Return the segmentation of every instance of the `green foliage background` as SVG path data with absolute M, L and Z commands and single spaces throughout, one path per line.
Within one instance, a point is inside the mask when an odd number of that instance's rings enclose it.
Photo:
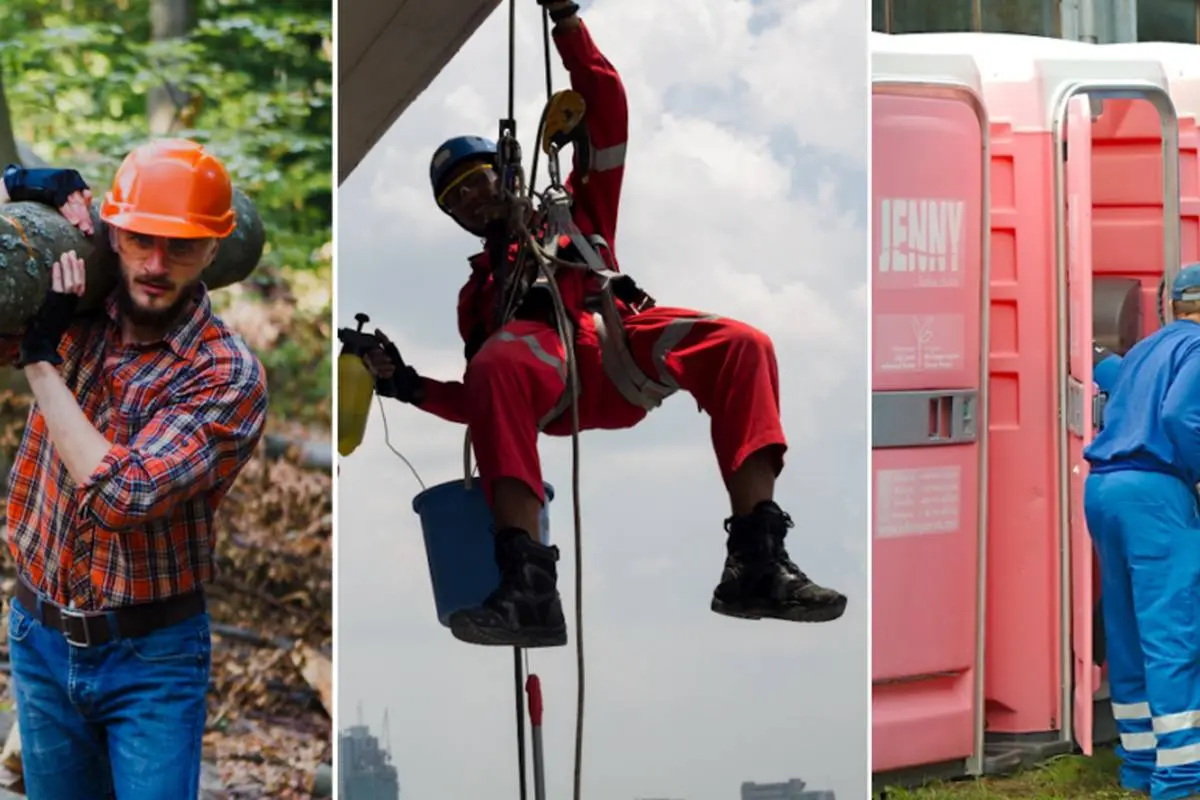
M 171 134 L 201 140 L 223 159 L 237 185 L 254 199 L 265 223 L 269 241 L 255 281 L 326 287 L 318 306 L 297 313 L 283 345 L 258 354 L 268 368 L 275 412 L 303 422 L 327 424 L 330 412 L 329 295 L 332 210 L 332 127 L 331 0 L 191 0 L 194 27 L 186 38 L 151 43 L 150 0 L 0 0 L 0 65 L 15 135 L 49 163 L 80 168 L 99 195 L 128 149 L 148 137 L 147 95 L 151 88 L 168 81 L 189 98 L 179 115 L 185 127 Z

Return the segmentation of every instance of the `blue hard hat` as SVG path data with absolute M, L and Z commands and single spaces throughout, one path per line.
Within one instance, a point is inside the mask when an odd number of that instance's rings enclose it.
M 437 148 L 431 160 L 430 169 L 430 177 L 431 187 L 436 198 L 447 175 L 464 162 L 476 160 L 489 162 L 494 164 L 497 157 L 497 146 L 494 141 L 476 136 L 460 136 L 449 139 Z
M 1184 266 L 1174 277 L 1171 288 L 1171 299 L 1175 302 L 1200 300 L 1200 262 Z

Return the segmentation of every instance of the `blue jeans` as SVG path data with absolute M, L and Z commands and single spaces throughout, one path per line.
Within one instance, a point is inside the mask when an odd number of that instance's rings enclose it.
M 207 612 L 142 637 L 119 639 L 87 648 L 71 646 L 60 632 L 45 627 L 12 597 L 9 615 L 10 658 L 16 697 L 26 795 L 34 800 L 196 800 L 199 790 L 202 738 L 206 722 L 206 697 L 211 665 L 211 634 Z

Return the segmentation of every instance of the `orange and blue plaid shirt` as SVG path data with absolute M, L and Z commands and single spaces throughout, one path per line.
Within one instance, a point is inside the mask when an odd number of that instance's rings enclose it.
M 263 436 L 267 407 L 265 370 L 246 344 L 214 315 L 206 289 L 199 285 L 189 312 L 163 340 L 147 345 L 122 344 L 115 295 L 108 298 L 104 310 L 73 324 L 58 350 L 65 361 L 59 370 L 89 420 L 113 445 L 105 458 L 84 484 L 76 484 L 52 445 L 41 410 L 34 404 L 10 474 L 7 519 L 9 546 L 20 574 L 40 592 L 61 605 L 91 610 L 159 600 L 196 589 L 214 577 L 214 513 Z

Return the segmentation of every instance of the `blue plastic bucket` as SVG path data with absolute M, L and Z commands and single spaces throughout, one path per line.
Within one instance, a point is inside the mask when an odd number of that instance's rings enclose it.
M 448 627 L 450 615 L 460 609 L 478 606 L 499 584 L 499 572 L 494 558 L 493 518 L 478 481 L 473 481 L 471 489 L 466 489 L 463 480 L 459 479 L 428 488 L 414 497 L 412 507 L 420 518 L 426 550 L 437 615 L 441 624 Z M 546 502 L 540 514 L 540 540 L 549 545 L 549 505 L 554 495 L 553 486 L 544 483 Z

